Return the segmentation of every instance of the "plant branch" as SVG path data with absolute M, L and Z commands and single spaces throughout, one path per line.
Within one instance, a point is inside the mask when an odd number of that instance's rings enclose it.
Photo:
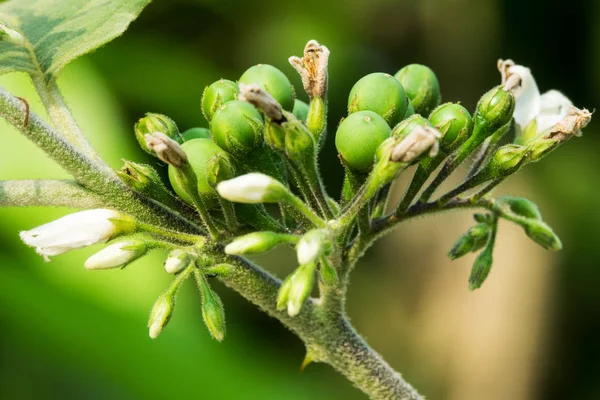
M 12 181 L 0 181 L 0 207 L 19 207 L 38 206 L 65 207 L 81 209 L 87 209 L 100 208 L 105 205 L 104 201 L 99 197 L 74 181 L 70 180 L 16 180 Z

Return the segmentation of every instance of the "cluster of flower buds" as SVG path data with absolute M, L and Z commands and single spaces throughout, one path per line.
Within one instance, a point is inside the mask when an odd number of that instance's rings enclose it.
M 149 321 L 150 337 L 156 337 L 168 323 L 174 308 L 177 291 L 183 281 L 194 275 L 201 293 L 203 318 L 211 335 L 219 341 L 225 337 L 225 318 L 222 302 L 210 286 L 208 276 L 231 273 L 237 256 L 260 254 L 283 244 L 296 247 L 298 266 L 282 283 L 277 298 L 277 309 L 295 317 L 309 301 L 317 280 L 320 288 L 344 284 L 338 275 L 348 270 L 353 246 L 378 236 L 377 227 L 424 209 L 443 209 L 445 204 L 465 200 L 458 196 L 485 183 L 490 184 L 468 199 L 472 206 L 502 180 L 530 162 L 537 161 L 571 137 L 579 135 L 592 116 L 588 111 L 576 109 L 565 96 L 554 90 L 541 95 L 529 70 L 510 61 L 499 62 L 503 82 L 483 95 L 472 114 L 458 102 L 441 103 L 440 85 L 434 72 L 424 65 L 412 64 L 402 68 L 394 75 L 376 72 L 359 79 L 348 94 L 347 115 L 336 128 L 335 145 L 346 175 L 340 202 L 333 200 L 325 189 L 317 165 L 317 155 L 326 137 L 329 49 L 312 40 L 306 46 L 302 57 L 290 57 L 291 66 L 299 73 L 309 103 L 299 100 L 289 79 L 279 68 L 264 64 L 253 65 L 236 80 L 220 79 L 204 88 L 200 107 L 209 128 L 195 127 L 181 132 L 172 118 L 150 112 L 135 124 L 135 136 L 143 150 L 168 165 L 169 190 L 151 166 L 126 161 L 118 175 L 127 186 L 192 223 L 198 231 L 183 234 L 136 221 L 118 211 L 94 210 L 71 215 L 21 234 L 24 241 L 46 257 L 118 238 L 86 262 L 87 269 L 123 267 L 157 246 L 171 251 L 164 265 L 166 272 L 175 275 L 172 285 L 156 302 Z M 470 288 L 479 288 L 489 273 L 499 217 L 521 224 L 527 235 L 545 248 L 556 250 L 562 247 L 558 238 L 542 220 L 537 207 L 525 199 L 506 197 L 494 201 L 486 198 L 489 214 L 476 214 L 477 224 L 461 237 L 449 253 L 452 260 L 479 250 L 470 279 Z M 414 165 L 417 169 L 408 190 L 391 214 L 385 215 L 391 185 L 401 172 Z M 435 191 L 470 155 L 476 159 L 464 183 L 433 202 L 429 202 Z M 512 127 L 514 118 L 517 133 L 512 143 L 497 148 L 498 142 Z M 0 26 L 4 40 L 19 40 L 7 26 Z M 443 165 L 428 187 L 423 187 L 439 166 Z

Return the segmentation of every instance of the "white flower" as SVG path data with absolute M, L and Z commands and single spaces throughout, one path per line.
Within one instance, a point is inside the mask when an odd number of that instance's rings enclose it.
M 144 247 L 137 249 L 134 248 L 140 244 L 134 241 L 124 241 L 112 244 L 88 258 L 84 264 L 85 268 L 92 270 L 99 269 L 107 269 L 120 267 L 139 257 L 144 251 Z
M 277 202 L 285 200 L 288 194 L 287 190 L 280 182 L 273 178 L 264 174 L 258 173 L 250 173 L 233 179 L 220 182 L 217 186 L 217 190 L 220 196 L 233 202 L 246 203 L 253 204 L 269 202 Z
M 105 209 L 94 209 L 71 214 L 28 231 L 21 232 L 20 236 L 24 243 L 35 248 L 38 253 L 45 257 L 58 255 L 72 250 L 99 243 L 103 243 L 125 229 L 127 224 L 121 224 L 117 222 L 127 222 L 133 224 L 131 219 L 116 211 Z
M 524 131 L 529 125 L 535 121 L 536 125 L 535 133 L 540 134 L 548 130 L 565 118 L 572 104 L 570 100 L 561 93 L 555 90 L 551 90 L 541 95 L 530 69 L 520 65 L 515 65 L 512 60 L 507 60 L 499 63 L 499 68 L 503 76 L 503 83 L 506 89 L 511 90 L 515 96 L 516 100 L 516 104 L 514 114 L 515 121 L 520 127 Z
M 165 262 L 164 266 L 167 273 L 174 274 L 178 273 L 184 268 L 190 264 L 190 258 L 188 253 L 180 249 L 175 249 L 169 253 L 169 255 Z
M 308 232 L 299 240 L 297 247 L 297 258 L 300 265 L 305 265 L 315 261 L 323 254 L 325 246 L 325 241 L 326 239 L 324 230 L 316 229 Z

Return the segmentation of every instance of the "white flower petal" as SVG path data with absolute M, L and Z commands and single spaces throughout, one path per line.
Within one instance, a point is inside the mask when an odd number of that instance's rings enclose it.
M 108 246 L 102 250 L 88 258 L 85 263 L 85 268 L 92 270 L 97 269 L 107 269 L 120 267 L 126 264 L 138 256 L 139 252 L 138 251 L 122 249 L 125 247 L 133 245 L 133 242 L 125 241 L 123 242 L 115 243 Z
M 519 90 L 515 92 L 516 104 L 514 114 L 514 118 L 517 124 L 523 129 L 527 126 L 529 122 L 533 120 L 540 111 L 540 93 L 534 78 L 529 68 L 520 65 L 516 65 L 509 68 L 509 74 L 520 76 L 521 82 Z
M 554 90 L 550 90 L 541 96 L 541 106 L 540 111 L 536 119 L 537 125 L 537 132 L 540 133 L 544 132 L 552 127 L 566 117 L 569 109 L 573 104 L 565 95 L 558 91 Z
M 278 181 L 271 177 L 260 173 L 250 173 L 226 181 L 220 182 L 217 186 L 217 190 L 220 196 L 228 200 L 235 202 L 254 204 L 268 201 L 268 195 L 273 192 L 272 188 L 276 188 L 281 185 Z

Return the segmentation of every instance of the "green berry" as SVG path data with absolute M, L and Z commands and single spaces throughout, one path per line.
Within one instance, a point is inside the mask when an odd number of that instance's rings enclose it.
M 353 87 L 350 93 L 348 101 L 348 113 L 351 114 L 358 111 L 367 110 L 375 112 L 384 118 L 388 124 L 392 127 L 402 120 L 407 111 L 408 101 L 404 89 L 398 80 L 394 77 L 385 73 L 372 73 L 360 79 Z
M 198 138 L 183 143 L 181 146 L 188 158 L 188 160 L 198 180 L 198 192 L 205 205 L 210 208 L 217 204 L 216 193 L 207 181 L 207 162 L 213 157 L 219 155 L 227 157 L 226 153 L 210 139 Z M 186 192 L 182 182 L 180 180 L 174 166 L 169 165 L 168 172 L 170 183 L 177 195 L 184 201 L 189 204 L 193 204 L 191 197 Z
M 279 102 L 283 109 L 288 111 L 292 111 L 294 107 L 294 90 L 289 80 L 285 74 L 278 69 L 270 65 L 264 64 L 258 64 L 246 70 L 240 78 L 238 83 L 245 84 L 257 84 L 271 95 L 275 100 Z
M 419 114 L 427 115 L 436 107 L 440 104 L 441 98 L 439 83 L 435 74 L 429 67 L 418 64 L 411 64 L 401 69 L 396 73 L 395 77 L 400 81 L 413 105 L 415 112 Z
M 182 133 L 182 137 L 184 142 L 187 141 L 194 139 L 201 138 L 209 138 L 211 137 L 209 129 L 201 127 L 194 127 L 196 128 L 191 128 Z
M 150 154 L 154 155 L 154 151 L 148 148 L 145 139 L 145 135 L 159 132 L 164 134 L 174 140 L 178 142 L 182 141 L 181 135 L 175 122 L 165 115 L 154 113 L 147 113 L 145 117 L 142 118 L 135 124 L 134 129 L 135 135 L 141 148 Z
M 211 121 L 215 112 L 224 104 L 230 101 L 237 99 L 239 94 L 239 87 L 235 82 L 224 79 L 220 79 L 209 86 L 205 89 L 202 98 L 202 111 L 207 121 Z
M 512 93 L 506 90 L 501 86 L 497 86 L 486 93 L 482 96 L 478 103 L 475 116 L 476 122 L 487 125 L 486 133 L 492 134 L 497 129 L 505 125 L 512 119 L 515 106 L 515 99 Z
M 360 171 L 367 171 L 372 167 L 377 149 L 382 142 L 390 136 L 391 130 L 388 124 L 381 116 L 374 112 L 370 111 L 360 111 L 350 115 L 342 121 L 337 130 L 336 135 L 335 142 L 337 150 L 346 166 L 353 170 Z
M 416 127 L 423 127 L 427 126 L 432 127 L 430 121 L 418 114 L 414 114 L 395 126 L 390 135 L 402 139 L 409 135 Z
M 472 119 L 470 113 L 464 107 L 457 103 L 446 103 L 439 106 L 433 111 L 429 117 L 431 123 L 443 136 L 440 142 L 442 152 L 447 153 L 451 152 L 464 142 L 470 135 L 472 127 Z
M 234 155 L 245 155 L 256 149 L 262 140 L 262 135 L 264 128 L 263 120 L 260 114 L 255 107 L 244 101 L 234 100 L 223 105 L 214 115 L 210 125 L 210 130 L 216 144 L 224 150 Z
M 309 111 L 309 105 L 301 100 L 295 99 L 294 101 L 294 105 L 293 110 L 292 112 L 297 119 L 303 122 L 306 122 Z

